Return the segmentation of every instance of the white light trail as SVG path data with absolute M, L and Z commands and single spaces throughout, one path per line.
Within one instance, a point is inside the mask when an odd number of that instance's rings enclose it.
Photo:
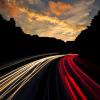
M 51 56 L 42 58 L 38 60 L 32 62 L 22 66 L 12 71 L 1 77 L 0 78 L 0 92 L 1 94 L 0 99 L 2 99 L 6 96 L 9 95 L 9 98 L 7 98 L 11 100 L 16 93 L 29 81 L 39 72 L 45 68 L 47 64 L 51 62 L 53 60 L 60 57 L 65 56 L 63 55 L 54 55 L 56 56 Z M 9 93 L 13 92 L 12 91 L 14 92 L 10 95 L 9 94 Z

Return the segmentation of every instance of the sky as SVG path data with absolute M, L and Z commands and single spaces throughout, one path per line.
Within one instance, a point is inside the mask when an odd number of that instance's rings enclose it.
M 26 34 L 35 35 L 37 35 L 41 37 L 53 37 L 57 39 L 60 39 L 66 42 L 67 41 L 74 41 L 81 31 L 85 29 L 90 25 L 91 21 L 96 14 L 97 14 L 98 10 L 100 10 L 100 0 L 0 0 L 0 12 L 3 16 L 4 18 L 8 19 L 12 17 L 15 19 L 16 23 L 16 25 L 21 27 Z

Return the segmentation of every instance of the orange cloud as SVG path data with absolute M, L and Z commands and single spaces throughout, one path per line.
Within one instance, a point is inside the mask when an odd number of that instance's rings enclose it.
M 19 11 L 16 5 L 10 5 L 9 4 L 8 9 L 10 16 L 14 17 L 18 15 Z
M 56 16 L 60 16 L 63 12 L 73 7 L 72 6 L 72 5 L 67 3 L 59 2 L 57 2 L 49 1 L 48 6 L 49 4 L 49 12 L 50 12 L 56 15 Z
M 29 4 L 34 4 L 34 1 L 32 0 L 28 0 Z
M 17 7 L 15 2 L 8 2 L 5 0 L 1 0 L 0 3 L 0 12 L 4 13 L 5 15 L 5 13 L 11 16 L 12 17 L 17 16 L 19 12 L 19 11 Z

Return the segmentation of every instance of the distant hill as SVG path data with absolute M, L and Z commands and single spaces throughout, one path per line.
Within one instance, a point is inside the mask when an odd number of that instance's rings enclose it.
M 37 35 L 31 36 L 27 34 L 24 33 L 20 27 L 16 27 L 16 24 L 13 18 L 12 18 L 8 21 L 4 20 L 0 14 L 0 63 L 10 60 L 23 57 L 40 54 L 45 53 L 52 53 L 56 52 L 61 53 L 79 53 L 82 58 L 92 61 L 92 62 L 100 64 L 100 59 L 98 59 L 100 56 L 100 21 L 100 11 L 97 16 L 94 17 L 93 21 L 92 21 L 90 26 L 85 30 L 81 32 L 81 34 L 77 37 L 75 41 L 71 41 L 67 42 L 66 43 L 60 40 L 54 39 L 56 38 L 38 37 Z
M 91 26 L 88 26 L 88 28 L 86 30 L 82 31 L 80 35 L 76 38 L 75 42 L 75 46 L 76 44 L 77 46 L 80 51 L 79 54 L 80 52 L 80 56 L 93 62 L 100 64 L 100 11 L 97 16 L 95 16 L 91 23 Z
M 100 55 L 100 11 L 99 11 L 97 16 L 95 16 L 91 23 L 91 25 L 87 27 L 87 29 L 81 32 L 79 36 L 77 37 L 75 41 L 70 41 L 66 42 L 66 46 L 67 52 L 76 53 L 80 54 L 80 58 L 81 57 L 90 61 L 91 62 L 96 63 L 100 65 L 100 57 L 99 59 Z
M 12 18 L 8 21 L 4 20 L 2 16 L 0 14 L 0 63 L 1 63 L 8 60 L 24 57 L 29 56 L 45 53 L 55 53 L 53 52 L 63 53 L 67 51 L 65 49 L 66 45 L 63 41 L 55 39 L 55 38 L 38 37 L 37 35 L 31 36 L 27 34 L 24 33 L 20 27 L 16 27 L 16 24 L 13 18 Z

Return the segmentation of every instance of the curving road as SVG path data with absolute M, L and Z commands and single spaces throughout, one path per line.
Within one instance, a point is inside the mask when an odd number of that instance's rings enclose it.
M 65 88 L 67 97 L 72 100 L 89 100 L 87 99 L 93 100 L 91 99 L 95 100 L 99 100 L 100 98 L 100 85 L 99 85 L 95 82 L 87 75 L 80 69 L 80 65 L 79 67 L 75 62 L 74 59 L 77 59 L 77 55 L 68 55 L 66 56 L 61 59 L 58 68 L 59 66 L 59 71 L 63 84 Z
M 36 60 L 22 66 L 20 66 L 6 74 L 1 76 L 0 79 L 0 100 L 42 100 L 100 100 L 100 85 L 98 84 L 89 77 L 85 72 L 81 70 L 79 64 L 78 66 L 77 62 L 80 62 L 80 65 L 86 65 L 86 63 L 79 58 L 77 54 L 69 54 L 67 55 L 55 55 L 46 57 L 39 59 Z

